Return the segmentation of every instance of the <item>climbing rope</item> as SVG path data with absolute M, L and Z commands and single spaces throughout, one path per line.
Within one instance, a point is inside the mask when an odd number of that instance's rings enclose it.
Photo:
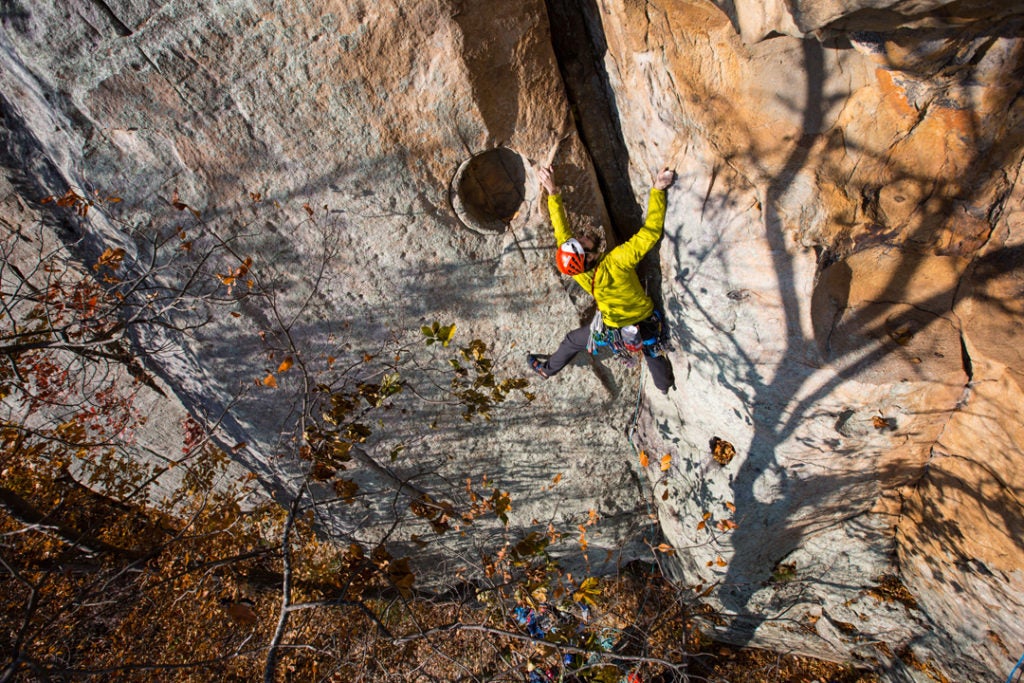
M 639 458 L 640 451 L 634 439 L 643 402 L 643 391 L 646 378 L 645 367 L 646 363 L 640 363 L 640 376 L 637 397 L 629 424 L 626 430 L 627 438 L 634 453 L 634 457 Z M 654 522 L 650 522 L 644 535 L 646 540 L 651 547 L 657 544 L 660 526 Z M 642 496 L 648 521 L 656 516 L 651 501 L 647 496 Z
M 639 451 L 633 439 L 639 419 L 642 403 L 645 378 L 645 367 L 646 363 L 640 363 L 640 375 L 637 396 L 632 416 L 626 430 L 628 440 L 634 452 L 634 456 L 639 456 Z
M 1011 683 L 1015 673 L 1019 671 L 1024 663 L 1024 656 L 1023 654 L 1017 662 L 1015 666 L 1011 671 L 1005 683 Z

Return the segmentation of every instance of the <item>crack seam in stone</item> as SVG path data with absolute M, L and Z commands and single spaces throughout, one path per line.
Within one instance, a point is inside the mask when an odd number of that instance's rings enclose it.
M 897 305 L 904 305 L 919 312 L 928 314 L 940 319 L 944 319 L 953 321 L 945 317 L 946 313 L 938 313 L 913 303 L 905 301 L 881 299 L 864 299 L 861 303 L 868 304 Z M 844 310 L 850 310 L 854 307 L 848 306 Z M 951 307 L 949 313 L 955 317 Z M 959 322 L 958 317 L 956 322 Z
M 99 10 L 113 25 L 116 32 L 122 37 L 130 36 L 133 32 L 129 26 L 123 22 L 104 0 L 92 0 L 93 3 Z

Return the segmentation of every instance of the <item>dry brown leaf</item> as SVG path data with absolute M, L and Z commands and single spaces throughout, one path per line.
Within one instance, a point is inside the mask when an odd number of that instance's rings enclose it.
M 873 416 L 872 421 L 875 428 L 880 430 L 885 429 L 895 429 L 895 419 L 887 418 L 880 416 Z
M 716 436 L 712 438 L 710 443 L 714 460 L 723 466 L 729 464 L 735 455 L 735 450 L 732 444 Z

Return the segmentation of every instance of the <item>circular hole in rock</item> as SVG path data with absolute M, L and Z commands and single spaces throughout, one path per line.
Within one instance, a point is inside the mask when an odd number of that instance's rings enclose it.
M 453 204 L 461 220 L 469 228 L 488 233 L 504 232 L 524 202 L 525 194 L 526 169 L 522 157 L 508 148 L 499 147 L 476 155 L 461 165 L 453 181 Z

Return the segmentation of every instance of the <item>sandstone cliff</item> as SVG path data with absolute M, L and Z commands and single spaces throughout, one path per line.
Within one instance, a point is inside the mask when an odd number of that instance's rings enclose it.
M 671 469 L 641 468 L 623 430 L 630 424 L 639 377 L 607 361 L 580 360 L 556 379 L 532 387 L 538 399 L 485 426 L 455 420 L 422 439 L 412 424 L 389 424 L 393 437 L 417 442 L 393 463 L 402 476 L 423 482 L 491 478 L 511 494 L 517 530 L 549 521 L 569 530 L 597 512 L 590 554 L 596 568 L 643 556 L 646 507 L 654 505 L 680 581 L 701 591 L 729 617 L 718 637 L 873 665 L 893 680 L 998 680 L 1020 656 L 1024 545 L 1021 526 L 1022 382 L 1021 135 L 1022 21 L 1020 3 L 865 2 L 787 3 L 603 0 L 586 2 L 226 0 L 205 8 L 176 0 L 12 2 L 0 9 L 0 90 L 5 162 L 26 205 L 75 185 L 121 194 L 117 223 L 96 217 L 74 228 L 96 244 L 126 241 L 121 224 L 163 226 L 166 205 L 179 200 L 218 222 L 218 230 L 274 284 L 274 312 L 241 304 L 152 360 L 187 409 L 217 416 L 230 404 L 224 439 L 249 444 L 236 457 L 278 493 L 293 485 L 294 467 L 273 457 L 289 443 L 299 384 L 253 387 L 283 326 L 309 360 L 371 354 L 395 334 L 441 319 L 492 343 L 502 371 L 519 374 L 526 349 L 548 350 L 587 315 L 588 298 L 557 275 L 535 169 L 552 162 L 572 210 L 603 222 L 614 241 L 635 229 L 654 169 L 676 167 L 665 238 L 644 272 L 671 325 L 678 388 L 666 398 L 646 395 L 636 440 L 649 454 L 671 454 Z M 724 466 L 711 457 L 714 438 L 732 444 L 736 455 Z M 365 488 L 389 489 L 373 471 L 360 473 Z

